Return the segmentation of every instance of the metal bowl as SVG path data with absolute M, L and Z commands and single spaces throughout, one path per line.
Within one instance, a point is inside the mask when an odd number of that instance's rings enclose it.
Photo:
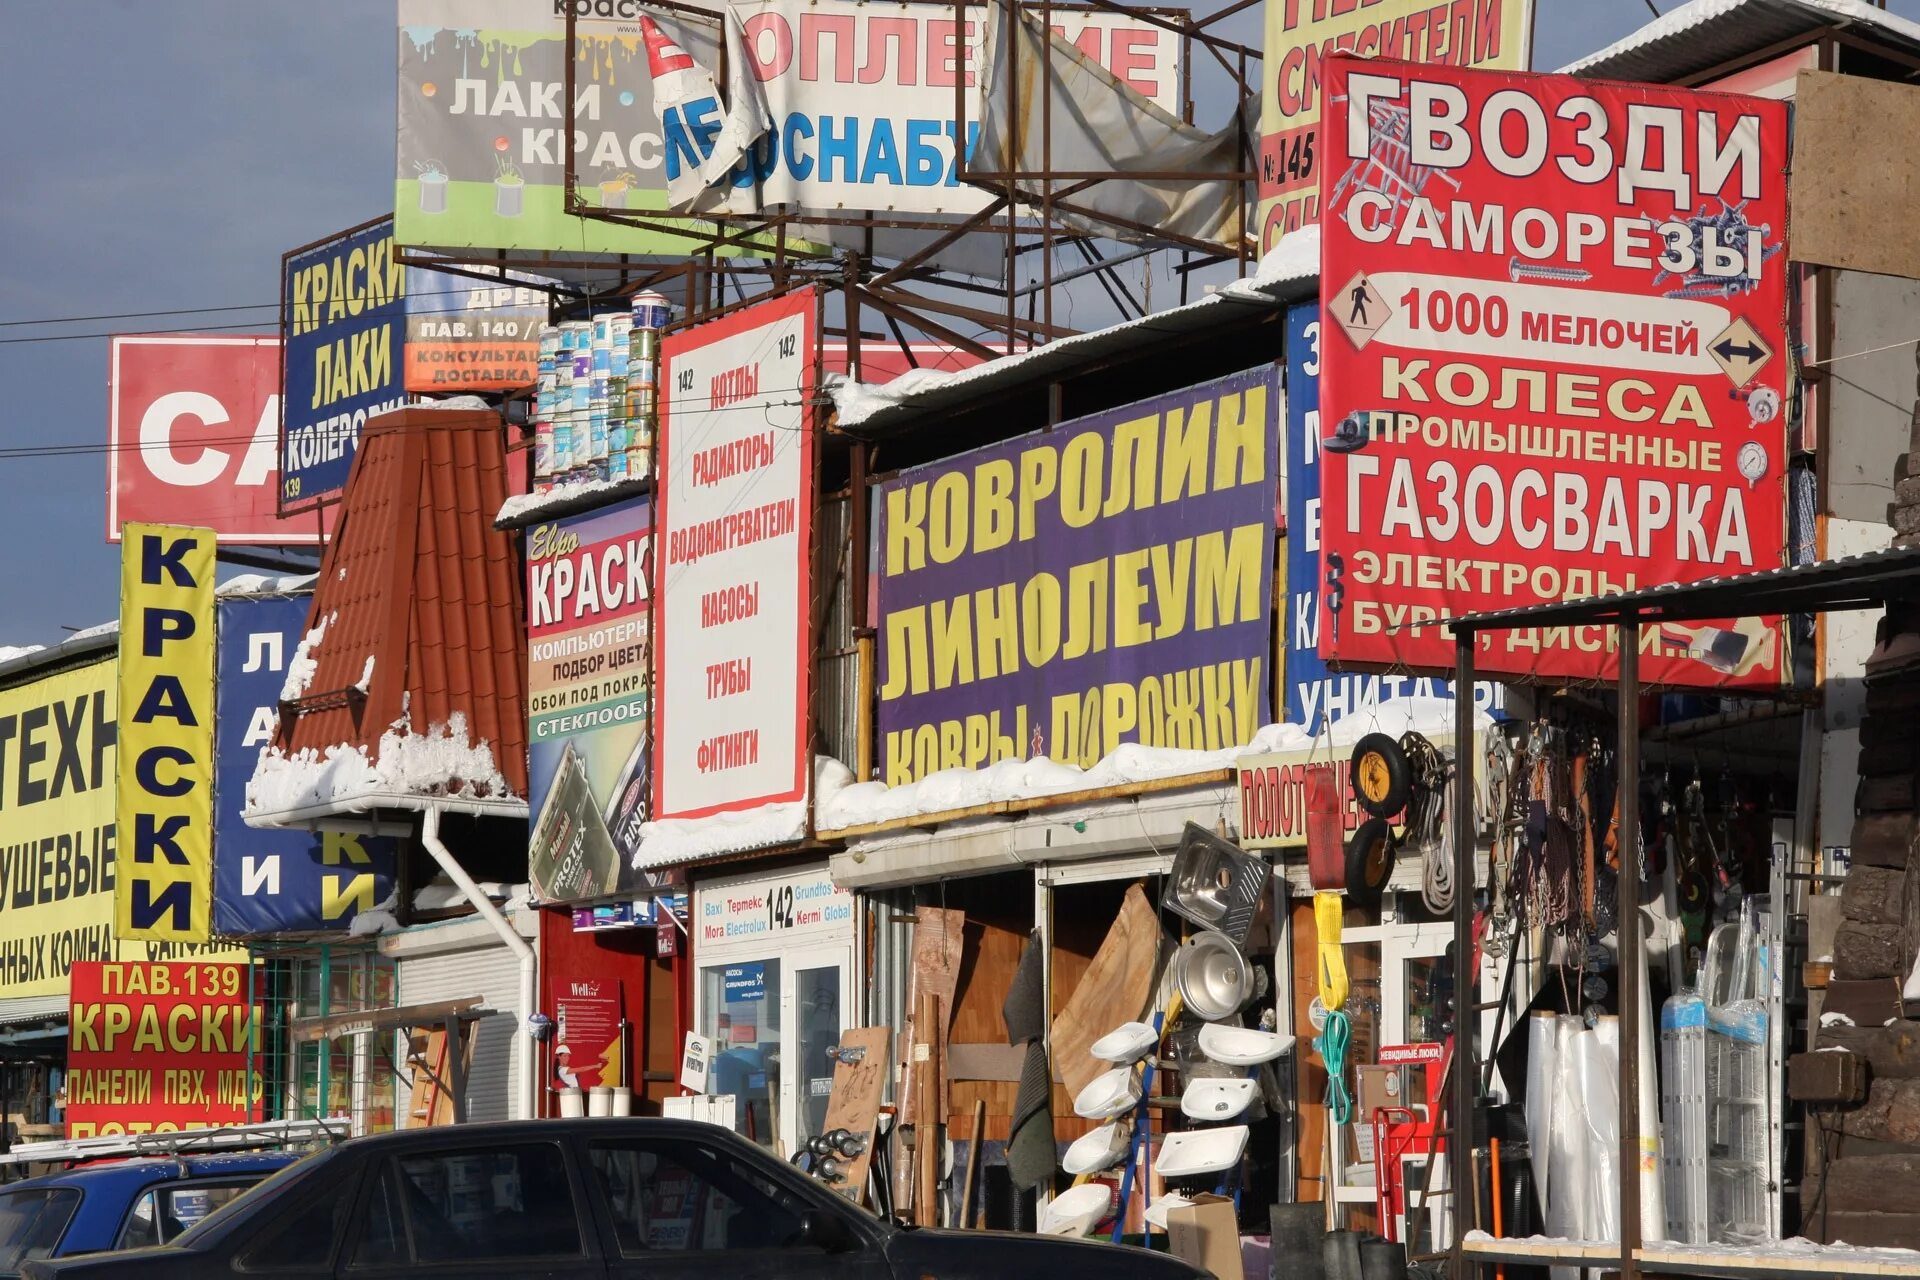
M 1174 981 L 1186 1007 L 1203 1020 L 1211 1021 L 1229 1017 L 1246 1004 L 1253 994 L 1253 980 L 1247 960 L 1227 936 L 1215 930 L 1203 930 L 1181 946 L 1173 956 Z

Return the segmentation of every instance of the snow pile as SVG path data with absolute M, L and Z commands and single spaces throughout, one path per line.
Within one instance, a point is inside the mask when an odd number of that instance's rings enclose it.
M 325 808 L 353 811 L 374 808 L 389 800 L 433 797 L 511 802 L 517 799 L 498 769 L 488 741 L 472 742 L 465 715 L 455 712 L 445 725 L 431 725 L 426 733 L 413 733 L 404 719 L 380 737 L 376 760 L 370 760 L 364 746 L 341 744 L 318 751 L 308 747 L 290 756 L 278 747 L 263 748 L 248 789 L 243 818 L 271 820 L 293 813 Z
M 376 664 L 376 657 L 370 653 L 366 658 L 360 678 L 353 687 L 363 694 L 368 692 Z
M 465 394 L 436 399 L 423 400 L 410 407 L 414 408 L 447 411 L 491 411 L 494 407 L 478 395 Z
M 1843 1012 L 1833 1011 L 1827 1011 L 1820 1015 L 1819 1023 L 1820 1027 L 1825 1028 L 1845 1026 L 1852 1027 L 1857 1025 L 1851 1017 Z
M 68 637 L 68 641 L 89 639 L 116 633 L 119 631 L 119 619 L 111 621 L 76 631 Z
M 317 670 L 317 661 L 312 655 L 324 638 L 327 630 L 337 616 L 337 611 L 333 611 L 307 632 L 296 648 L 288 664 L 280 696 L 282 702 L 294 701 L 305 694 Z
M 642 824 L 640 845 L 631 862 L 635 869 L 700 860 L 722 854 L 772 847 L 801 839 L 805 833 L 806 807 L 804 801 L 771 803 L 752 810 L 715 814 L 697 819 L 670 819 Z
M 0 662 L 5 662 L 45 650 L 43 645 L 28 645 L 26 646 L 0 646 Z
M 1576 60 L 1559 70 L 1563 73 L 1577 73 L 1589 68 L 1603 66 L 1622 55 L 1668 39 L 1683 36 L 1714 18 L 1748 7 L 1750 0 L 1692 0 L 1649 22 L 1610 46 Z M 1800 6 L 1832 15 L 1847 22 L 1879 28 L 1920 42 L 1920 25 L 1885 11 L 1864 0 L 1796 0 Z M 1760 21 L 1760 15 L 1755 14 L 1751 20 Z
M 310 591 L 317 579 L 317 574 L 282 576 L 249 573 L 237 575 L 218 585 L 215 594 L 220 597 L 236 596 L 301 594 Z
M 1317 278 L 1319 271 L 1321 239 L 1319 224 L 1313 224 L 1285 234 L 1276 246 L 1259 260 L 1251 276 L 1221 287 L 1219 293 L 1237 297 L 1248 297 L 1276 285 Z
M 1006 760 L 981 770 L 951 769 L 931 774 L 913 783 L 891 788 L 878 781 L 853 782 L 851 773 L 837 761 L 825 760 L 816 769 L 816 827 L 824 832 L 987 805 L 1023 801 L 1232 768 L 1244 755 L 1321 750 L 1331 759 L 1344 754 L 1365 734 L 1377 732 L 1396 737 L 1413 730 L 1437 739 L 1451 736 L 1455 706 L 1452 699 L 1428 696 L 1395 698 L 1354 712 L 1334 722 L 1317 740 L 1299 724 L 1279 724 L 1262 727 L 1247 746 L 1210 752 L 1124 744 L 1087 770 L 1048 759 Z M 1494 723 L 1485 712 L 1475 711 L 1476 730 L 1484 734 Z
M 650 482 L 643 478 L 618 481 L 595 480 L 558 484 L 547 492 L 513 495 L 506 500 L 494 517 L 495 526 L 517 525 L 539 517 L 552 510 L 561 510 L 582 499 L 601 494 L 609 500 L 630 494 L 638 496 L 648 490 Z
M 413 895 L 412 905 L 415 912 L 435 912 L 462 908 L 469 905 L 466 894 L 448 878 L 441 874 L 419 888 Z M 479 881 L 478 886 L 487 897 L 496 903 L 508 902 L 516 887 L 501 882 Z
M 367 937 L 400 931 L 400 925 L 390 906 L 393 900 L 389 897 L 387 906 L 365 910 L 358 913 L 349 925 L 348 933 L 349 937 Z

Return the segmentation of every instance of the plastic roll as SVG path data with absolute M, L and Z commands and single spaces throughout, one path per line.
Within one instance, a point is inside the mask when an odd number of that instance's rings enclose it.
M 1650 975 L 1645 959 L 1639 967 L 1637 996 L 1640 1002 L 1637 1054 L 1640 1226 L 1643 1240 L 1672 1239 L 1667 1222 L 1663 1180 L 1659 1107 L 1659 1080 L 1655 1065 L 1655 1043 L 1658 1025 L 1652 1008 Z
M 576 1118 L 586 1115 L 584 1091 L 577 1087 L 568 1087 L 558 1090 L 560 1113 L 563 1118 Z
M 1537 1199 L 1544 1211 L 1553 1188 L 1551 1152 L 1558 1053 L 1557 1018 L 1552 1012 L 1541 1011 L 1533 1014 L 1528 1024 L 1528 1063 L 1525 1104 L 1530 1163 Z

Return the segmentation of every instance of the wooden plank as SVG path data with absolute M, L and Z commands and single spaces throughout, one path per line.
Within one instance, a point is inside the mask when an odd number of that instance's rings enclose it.
M 1832 1162 L 1826 1169 L 1826 1202 L 1833 1210 L 1920 1213 L 1920 1154 L 1845 1156 Z
M 934 1070 L 928 1081 L 928 1096 L 936 1101 L 936 1116 L 944 1118 L 948 1093 L 945 1054 L 963 951 L 966 916 L 963 911 L 921 906 L 915 912 L 915 929 L 908 990 L 908 1008 L 914 1012 L 909 1027 L 912 1039 L 932 1042 Z M 922 1100 L 919 1089 L 907 1090 L 902 1109 L 902 1124 L 917 1123 Z M 923 996 L 932 998 L 933 1024 L 928 1035 L 918 1025 Z
M 832 1086 L 822 1132 L 843 1129 L 865 1136 L 862 1152 L 849 1161 L 844 1182 L 826 1185 L 858 1204 L 868 1204 L 867 1181 L 882 1095 L 891 1067 L 892 1028 L 853 1028 L 842 1033 L 838 1041 L 842 1049 L 864 1050 L 864 1056 L 857 1063 L 835 1060 Z
M 1911 198 L 1918 168 L 1909 140 L 1920 134 L 1920 91 L 1908 85 L 1817 71 L 1802 71 L 1797 79 L 1792 154 L 1794 189 L 1792 258 L 1796 261 L 1920 279 L 1920 209 Z
M 1463 1243 L 1463 1251 L 1478 1258 L 1496 1261 L 1533 1262 L 1564 1261 L 1619 1261 L 1621 1254 L 1619 1243 L 1570 1241 L 1539 1238 L 1498 1238 L 1472 1232 Z
M 1127 889 L 1119 913 L 1088 968 L 1052 1024 L 1051 1041 L 1053 1068 L 1071 1098 L 1110 1065 L 1093 1058 L 1088 1050 L 1094 1041 L 1124 1022 L 1139 1019 L 1146 1010 L 1158 972 L 1162 935 L 1157 913 L 1139 884 Z
M 1684 1248 L 1667 1245 L 1650 1245 L 1635 1251 L 1646 1275 L 1684 1275 L 1737 1278 L 1742 1277 L 1801 1277 L 1810 1280 L 1861 1276 L 1920 1277 L 1920 1260 L 1905 1262 L 1844 1248 L 1825 1255 L 1811 1250 L 1785 1250 L 1767 1255 L 1756 1255 L 1733 1248 L 1717 1249 L 1709 1245 Z

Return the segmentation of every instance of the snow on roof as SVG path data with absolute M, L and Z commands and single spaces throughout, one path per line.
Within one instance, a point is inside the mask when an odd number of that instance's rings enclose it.
M 1904 42 L 1920 45 L 1920 25 L 1859 0 L 1691 0 L 1648 23 L 1613 44 L 1562 67 L 1560 72 L 1665 81 L 1763 49 L 1780 40 L 1831 25 L 1857 23 Z
M 281 702 L 295 701 L 305 694 L 318 668 L 317 659 L 313 656 L 330 626 L 337 617 L 337 611 L 332 611 L 302 637 L 288 663 L 280 695 Z
M 309 817 L 337 811 L 361 812 L 381 808 L 416 808 L 435 798 L 474 803 L 490 810 L 525 812 L 525 802 L 514 795 L 498 767 L 488 741 L 473 742 L 465 716 L 456 712 L 445 725 L 431 725 L 426 733 L 413 733 L 405 722 L 388 729 L 379 739 L 376 762 L 360 744 L 338 744 L 320 752 L 308 747 L 289 756 L 278 746 L 263 747 L 255 772 L 247 787 L 243 819 L 255 826 L 299 825 Z
M 118 618 L 110 621 L 73 632 L 67 639 L 71 641 L 92 639 L 109 635 L 117 635 L 120 624 Z
M 648 491 L 650 483 L 646 478 L 619 481 L 593 480 L 556 484 L 548 492 L 515 495 L 507 498 L 498 510 L 493 521 L 496 528 L 519 527 L 547 517 L 571 514 L 588 506 L 596 507 L 628 495 L 638 496 Z
M 39 645 L 30 645 L 26 646 L 0 646 L 0 662 L 4 662 L 30 655 L 44 650 L 45 646 Z
M 952 769 L 931 774 L 911 784 L 890 788 L 879 782 L 855 782 L 846 767 L 828 759 L 817 766 L 816 828 L 823 833 L 991 804 L 1024 801 L 1232 768 L 1243 757 L 1267 753 L 1350 749 L 1365 733 L 1380 732 L 1396 737 L 1412 729 L 1435 739 L 1451 738 L 1455 705 L 1451 698 L 1411 695 L 1360 708 L 1335 721 L 1318 739 L 1297 723 L 1262 727 L 1247 746 L 1210 752 L 1123 744 L 1088 770 L 1048 759 L 1006 760 L 982 770 Z M 1483 733 L 1495 722 L 1484 712 L 1475 711 L 1477 729 Z
M 262 574 L 239 574 L 218 585 L 215 592 L 217 597 L 290 595 L 309 592 L 317 579 L 317 574 L 281 576 Z
M 1181 307 L 1153 313 L 955 370 L 914 369 L 880 385 L 841 381 L 830 388 L 841 428 L 861 425 L 885 410 L 915 406 L 959 388 L 990 386 L 1018 375 L 1037 364 L 1041 368 L 1070 362 L 1077 347 L 1104 350 L 1116 345 L 1127 345 L 1136 333 L 1141 341 L 1187 324 L 1228 303 L 1280 306 L 1286 301 L 1275 290 L 1317 278 L 1320 243 L 1319 227 L 1313 226 L 1289 234 L 1257 264 L 1252 276 L 1220 286 L 1206 297 Z
M 752 810 L 711 815 L 697 819 L 671 819 L 646 823 L 641 826 L 640 843 L 631 863 L 635 870 L 693 862 L 719 855 L 772 847 L 797 841 L 805 835 L 806 807 L 803 801 L 767 804 Z M 823 766 L 832 766 L 849 780 L 852 773 L 831 759 L 816 759 L 816 788 Z

